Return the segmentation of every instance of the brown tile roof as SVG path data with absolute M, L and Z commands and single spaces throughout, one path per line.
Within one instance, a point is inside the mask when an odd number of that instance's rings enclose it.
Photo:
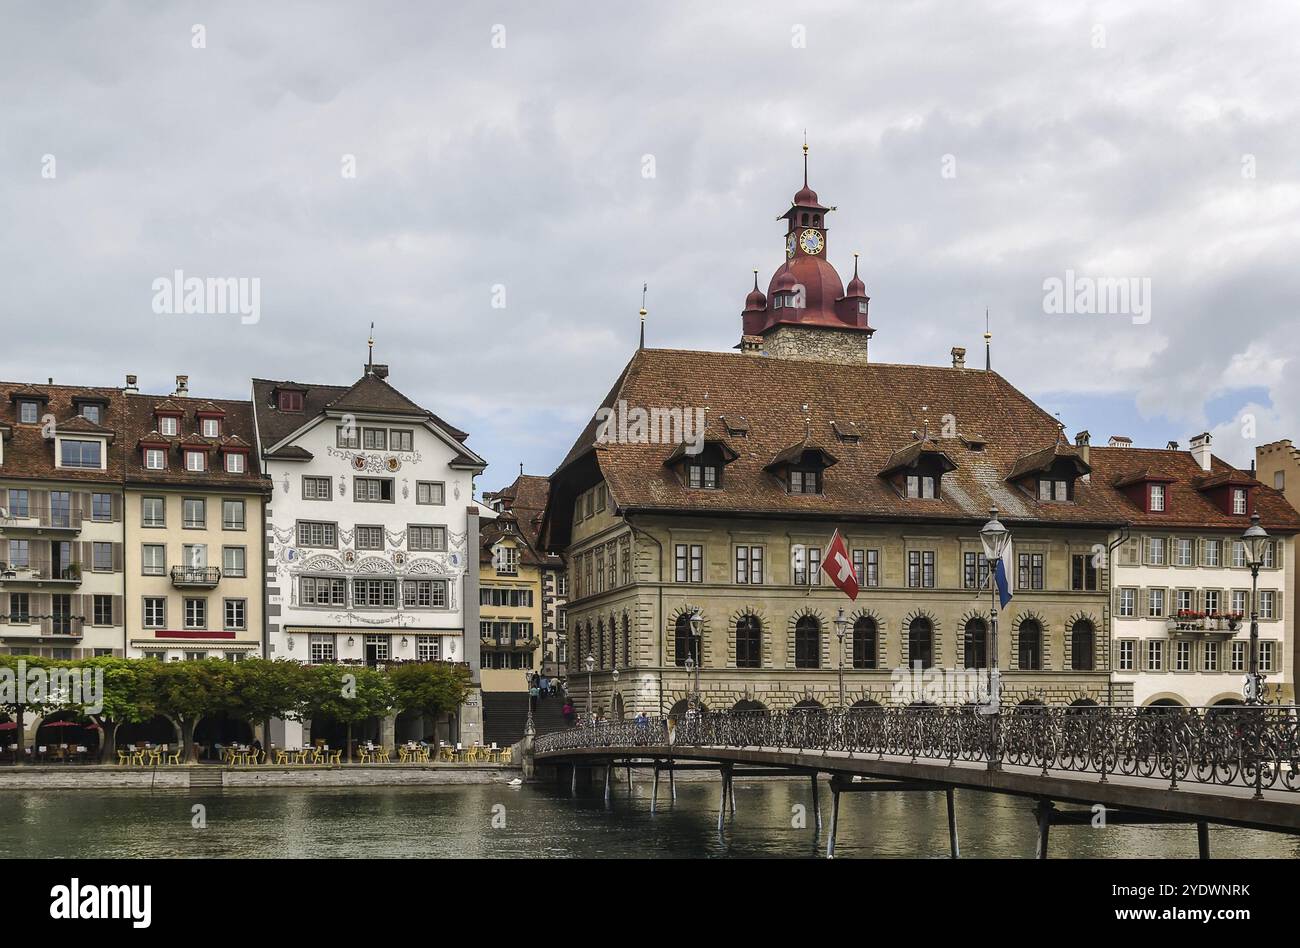
M 520 556 L 520 563 L 537 567 L 546 565 L 548 558 L 543 557 L 524 532 L 517 516 L 510 511 L 498 512 L 494 520 L 482 519 L 481 527 L 480 564 L 487 564 L 492 562 L 492 547 L 502 535 L 512 535 L 524 544 Z
M 5 434 L 4 463 L 0 467 L 0 479 L 39 479 L 101 483 L 122 481 L 122 460 L 127 447 L 120 438 L 110 438 L 106 458 L 106 471 L 55 469 L 55 442 L 42 437 L 41 425 L 18 424 L 16 397 L 36 398 L 46 403 L 41 411 L 66 420 L 56 426 L 64 429 L 73 422 L 76 398 L 92 397 L 106 404 L 99 432 L 116 430 L 123 407 L 121 390 L 110 388 L 58 385 L 40 385 L 16 382 L 0 382 L 0 425 L 9 431 Z
M 548 478 L 534 475 L 520 474 L 512 484 L 496 492 L 486 492 L 483 497 L 489 502 L 498 499 L 503 500 L 515 516 L 520 533 L 538 555 L 543 555 L 543 548 L 540 539 L 540 528 L 550 493 L 550 482 Z M 562 566 L 562 560 L 554 554 L 545 554 L 545 564 L 554 567 Z
M 468 433 L 450 424 L 434 413 L 420 407 L 394 388 L 387 380 L 374 375 L 365 375 L 351 386 L 308 384 L 253 378 L 254 401 L 263 450 L 269 448 L 327 410 L 331 411 L 409 415 L 430 420 L 462 445 L 469 437 Z M 277 388 L 292 388 L 304 393 L 302 412 L 281 412 L 275 403 L 272 395 Z M 478 465 L 472 453 L 463 449 L 454 463 Z
M 113 438 L 116 433 L 114 429 L 97 424 L 87 419 L 81 415 L 77 414 L 56 423 L 56 430 L 60 433 L 66 432 L 88 434 L 104 435 Z
M 125 460 L 127 485 L 151 484 L 185 486 L 218 490 L 270 491 L 270 480 L 261 474 L 257 456 L 252 451 L 246 454 L 246 472 L 239 474 L 226 472 L 219 443 L 232 442 L 239 447 L 253 440 L 252 402 L 239 400 L 218 400 L 183 398 L 161 398 L 155 395 L 130 393 L 123 396 L 125 406 L 124 439 L 128 447 Z M 176 439 L 162 436 L 155 430 L 156 410 L 161 403 L 181 411 Z M 167 471 L 146 470 L 140 443 L 169 443 Z M 203 437 L 200 433 L 199 410 L 217 408 L 223 412 L 220 441 Z M 208 470 L 203 472 L 189 472 L 185 468 L 180 445 L 204 448 L 209 455 Z
M 1013 481 L 1030 473 L 1048 471 L 1059 458 L 1070 458 L 1075 464 L 1076 471 L 1081 474 L 1089 472 L 1089 467 L 1076 447 L 1064 441 L 1058 441 L 1051 446 L 1028 454 L 1018 459 L 1008 476 L 1008 480 Z
M 662 462 L 665 447 L 655 444 L 595 444 L 598 421 L 594 416 L 551 479 L 553 499 L 547 513 L 546 538 L 554 549 L 566 546 L 574 495 L 604 477 L 615 505 L 624 511 L 679 511 L 868 520 L 917 520 L 982 523 L 993 505 L 1009 523 L 1116 525 L 1142 517 L 1141 511 L 1111 485 L 1120 470 L 1112 449 L 1091 448 L 1092 478 L 1076 483 L 1074 503 L 1050 503 L 1006 479 L 1024 456 L 1060 441 L 1059 422 L 998 374 L 975 369 L 887 364 L 848 366 L 730 353 L 643 349 L 634 354 L 602 404 L 607 408 L 624 399 L 629 408 L 707 408 L 706 435 L 722 437 L 721 415 L 747 417 L 749 437 L 730 439 L 741 456 L 727 466 L 723 490 L 689 490 Z M 951 415 L 958 432 L 978 431 L 990 439 L 980 451 L 961 437 L 930 437 L 956 467 L 943 477 L 940 499 L 907 499 L 881 474 L 895 450 L 907 447 L 927 417 L 932 423 Z M 806 437 L 832 439 L 831 420 L 855 416 L 866 431 L 859 442 L 836 444 L 837 464 L 825 473 L 822 495 L 792 495 L 764 468 L 775 455 Z M 1206 525 L 1220 523 L 1224 517 L 1198 495 L 1191 509 Z M 1191 479 L 1201 473 L 1189 453 L 1179 476 Z M 1300 526 L 1294 510 L 1285 520 Z
M 1118 490 L 1114 492 L 1124 504 L 1125 519 L 1137 526 L 1193 527 L 1243 530 L 1249 525 L 1246 516 L 1225 514 L 1205 492 L 1206 488 L 1228 483 L 1254 485 L 1254 502 L 1264 528 L 1272 532 L 1300 531 L 1300 516 L 1279 491 L 1261 484 L 1217 457 L 1211 457 L 1211 471 L 1203 471 L 1191 453 L 1185 450 L 1143 448 L 1091 447 L 1089 458 L 1094 483 L 1137 483 L 1145 479 L 1166 483 L 1166 512 L 1148 515 Z

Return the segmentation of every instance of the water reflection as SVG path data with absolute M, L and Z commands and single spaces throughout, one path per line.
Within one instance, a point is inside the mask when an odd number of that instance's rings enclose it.
M 638 779 L 631 788 L 619 782 L 607 806 L 600 782 L 579 789 L 579 797 L 569 798 L 567 785 L 514 788 L 502 784 L 421 788 L 258 788 L 205 795 L 170 792 L 116 791 L 88 795 L 74 791 L 14 792 L 0 798 L 0 857 L 179 857 L 183 858 L 454 857 L 677 857 L 681 858 L 808 857 L 824 855 L 832 797 L 824 782 L 819 793 L 823 826 L 817 827 L 808 780 L 736 781 L 736 815 L 728 811 L 722 833 L 717 829 L 720 783 L 679 779 L 676 803 L 669 803 L 666 782 L 661 782 L 658 811 L 650 813 L 650 780 Z M 946 809 L 943 793 L 844 794 L 837 843 L 838 857 L 947 858 L 948 852 Z M 1023 858 L 1032 855 L 1035 833 L 1030 801 L 958 790 L 957 814 L 962 856 Z M 1196 828 L 1188 826 L 1053 827 L 1051 841 L 1052 857 L 1196 857 Z M 1300 838 L 1248 830 L 1211 827 L 1211 850 L 1215 857 L 1300 857 Z M 194 804 L 206 807 L 206 829 L 192 826 Z

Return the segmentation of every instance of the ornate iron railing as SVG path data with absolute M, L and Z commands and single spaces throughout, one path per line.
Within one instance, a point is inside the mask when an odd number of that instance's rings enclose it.
M 768 748 L 953 762 L 971 761 L 1039 768 L 1042 772 L 1067 771 L 1098 774 L 1102 781 L 1115 774 L 1166 781 L 1175 788 L 1180 781 L 1300 791 L 1300 720 L 1295 706 L 1221 706 L 1210 708 L 1062 707 L 1026 706 L 996 715 L 981 715 L 972 708 L 947 707 L 822 710 L 703 712 L 672 720 L 658 719 L 590 723 L 537 738 L 538 753 L 587 748 L 623 749 L 668 744 L 685 747 Z

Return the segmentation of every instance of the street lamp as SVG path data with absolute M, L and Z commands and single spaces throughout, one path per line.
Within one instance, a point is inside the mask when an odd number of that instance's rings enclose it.
M 1263 675 L 1259 673 L 1258 658 L 1258 608 L 1257 603 L 1259 570 L 1263 564 L 1269 536 L 1260 525 L 1260 516 L 1256 513 L 1251 516 L 1251 524 L 1243 534 L 1241 538 L 1252 577 L 1249 674 L 1246 687 L 1246 702 L 1253 705 L 1262 703 Z
M 595 658 L 589 654 L 585 661 L 588 674 L 587 714 L 589 722 L 594 720 L 592 697 L 592 674 L 595 664 Z
M 991 659 L 988 663 L 989 669 L 989 687 L 988 702 L 985 712 L 990 718 L 990 743 L 988 765 L 991 770 L 1000 767 L 1000 746 L 997 722 L 1000 711 L 1000 685 L 998 639 L 998 592 L 995 579 L 997 567 L 1010 540 L 1010 533 L 998 519 L 997 508 L 993 507 L 990 512 L 990 519 L 979 532 L 989 570 L 991 601 L 991 618 L 990 639 L 986 644 L 991 651 Z
M 689 619 L 689 626 L 692 639 L 692 652 L 687 661 L 688 669 L 693 667 L 694 675 L 693 702 L 696 710 L 698 710 L 700 699 L 699 670 L 702 660 L 702 638 L 703 616 L 701 611 L 697 606 L 692 612 Z
M 849 622 L 845 616 L 843 607 L 839 607 L 837 616 L 834 621 L 836 632 L 839 642 L 839 706 L 842 711 L 845 704 L 844 681 L 844 660 L 845 656 L 844 641 Z

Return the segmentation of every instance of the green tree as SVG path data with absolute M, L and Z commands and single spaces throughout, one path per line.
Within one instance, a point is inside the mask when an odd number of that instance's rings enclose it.
M 158 663 L 153 673 L 153 686 L 158 712 L 171 718 L 180 728 L 179 738 L 185 763 L 191 762 L 195 726 L 204 716 L 227 710 L 231 707 L 236 664 L 220 659 Z
M 374 716 L 383 717 L 394 708 L 395 694 L 392 682 L 385 674 L 369 667 L 324 664 L 305 667 L 302 715 L 310 719 L 326 717 L 346 723 L 348 761 L 352 759 L 352 729 L 354 724 Z
M 154 660 L 101 657 L 84 660 L 81 664 L 92 669 L 102 669 L 104 678 L 101 710 L 88 716 L 102 728 L 100 759 L 104 764 L 112 761 L 116 746 L 117 731 L 124 724 L 148 721 L 160 713 L 156 699 L 156 686 L 154 671 L 163 664 Z
M 400 712 L 415 712 L 432 719 L 459 710 L 470 692 L 471 681 L 469 669 L 465 666 L 442 663 L 428 663 L 408 662 L 389 666 L 387 672 L 395 692 L 395 708 Z

